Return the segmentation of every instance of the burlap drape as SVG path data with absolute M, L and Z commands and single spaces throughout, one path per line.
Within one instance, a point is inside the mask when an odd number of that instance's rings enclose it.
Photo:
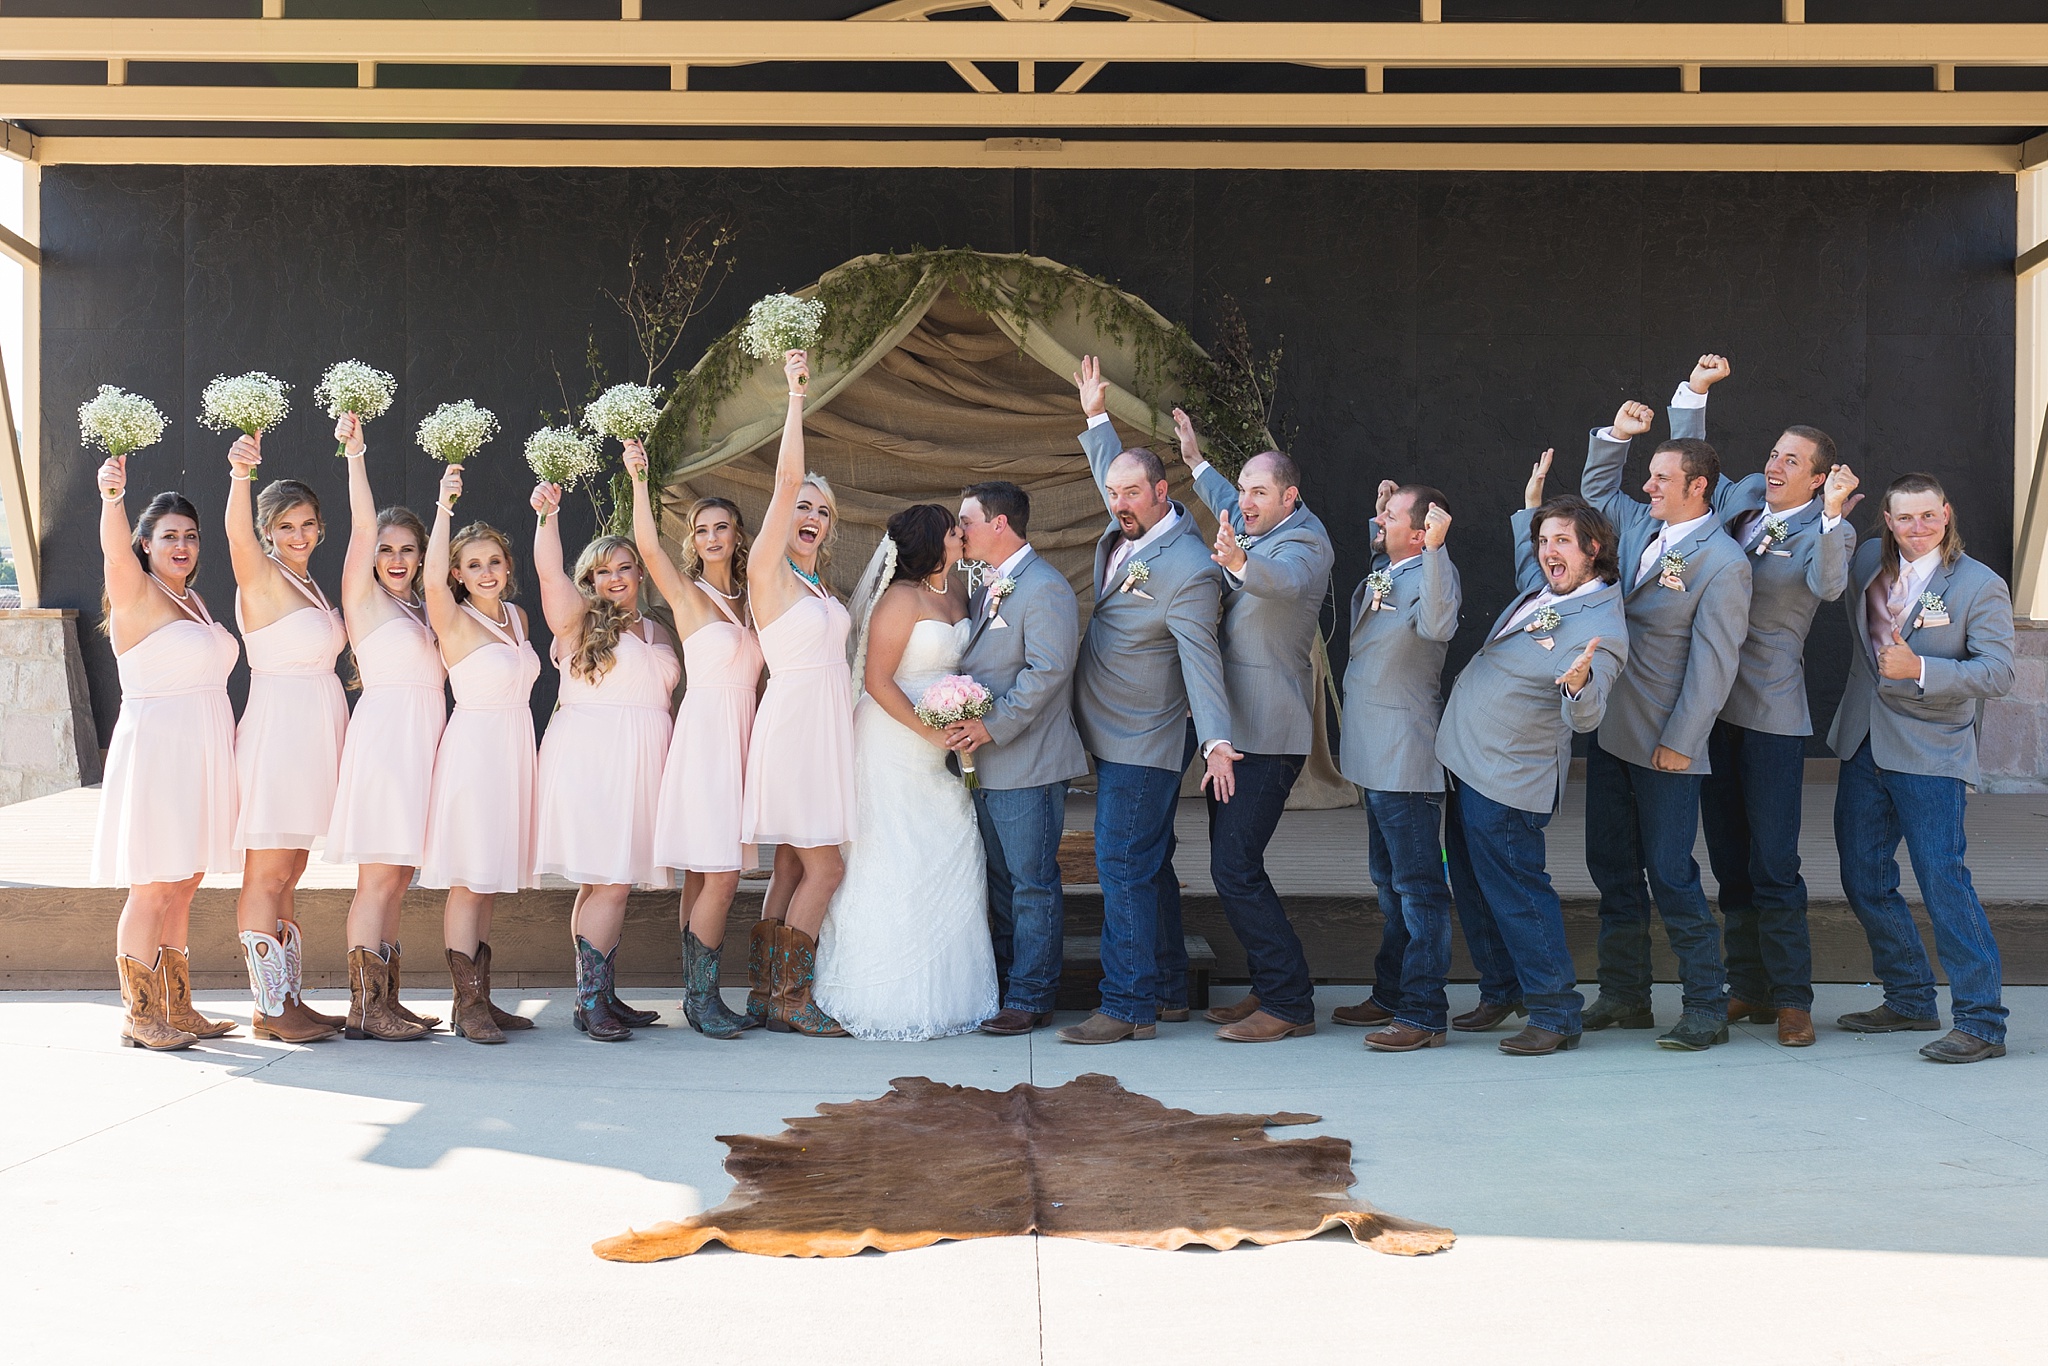
M 1099 355 L 1111 384 L 1110 415 L 1125 445 L 1150 444 L 1166 458 L 1174 491 L 1213 538 L 1215 522 L 1194 496 L 1184 466 L 1173 457 L 1169 393 L 1140 398 L 1129 388 L 1140 368 L 1131 348 L 1087 323 L 1078 298 L 1053 319 L 1025 322 L 972 308 L 940 278 L 921 281 L 895 325 L 864 356 L 819 358 L 806 418 L 807 460 L 833 484 L 840 515 L 825 575 L 843 594 L 849 592 L 895 510 L 919 501 L 956 506 L 961 488 L 980 479 L 1004 478 L 1022 485 L 1032 497 L 1031 541 L 1072 583 L 1085 615 L 1091 603 L 1092 549 L 1105 524 L 1104 504 L 1077 444 L 1081 418 L 1071 378 L 1081 353 Z M 711 494 L 731 498 L 755 526 L 766 510 L 785 401 L 779 362 L 761 362 L 706 423 L 685 433 L 682 459 L 663 490 L 662 534 L 674 544 L 688 533 L 683 518 L 694 499 Z M 1290 796 L 1290 808 L 1318 809 L 1357 804 L 1357 791 L 1336 772 L 1319 710 L 1315 750 Z M 1085 287 L 1107 288 L 1076 274 Z

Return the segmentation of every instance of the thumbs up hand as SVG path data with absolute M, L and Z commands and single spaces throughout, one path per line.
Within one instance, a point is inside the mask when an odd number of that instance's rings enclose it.
M 1899 631 L 1895 628 L 1892 633 L 1892 644 L 1885 646 L 1879 654 L 1879 665 L 1882 676 L 1889 680 L 1917 681 L 1921 674 L 1921 660 L 1903 641 Z

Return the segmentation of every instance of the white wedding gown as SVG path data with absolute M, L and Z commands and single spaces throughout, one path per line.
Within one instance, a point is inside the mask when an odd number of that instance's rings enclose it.
M 848 848 L 846 872 L 820 933 L 815 988 L 816 1002 L 857 1038 L 880 1040 L 920 1040 L 970 1032 L 1000 1008 L 986 906 L 987 888 L 983 848 L 970 795 L 960 778 L 946 770 L 946 753 L 891 718 L 871 697 L 863 696 L 854 710 L 854 768 L 858 837 Z M 952 625 L 930 620 L 915 623 L 894 678 L 913 703 L 935 680 L 956 671 L 971 630 L 970 619 Z

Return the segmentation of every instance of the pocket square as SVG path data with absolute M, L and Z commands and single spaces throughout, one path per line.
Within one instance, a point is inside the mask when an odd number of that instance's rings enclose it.
M 1555 646 L 1554 638 L 1540 636 L 1535 638 L 1537 643 L 1543 648 L 1547 650 L 1553 650 Z
M 990 619 L 988 623 L 988 629 L 1008 629 L 1008 623 L 998 615 Z
M 1788 558 L 1791 557 L 1791 552 L 1786 550 L 1771 550 L 1769 553 L 1775 556 Z
M 1939 627 L 1951 625 L 1952 621 L 1951 615 L 1945 612 L 1939 613 L 1930 612 L 1922 615 L 1914 621 L 1914 625 L 1916 629 L 1924 627 Z

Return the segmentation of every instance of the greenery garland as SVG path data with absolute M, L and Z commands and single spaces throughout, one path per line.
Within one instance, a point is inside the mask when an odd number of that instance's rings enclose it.
M 1235 354 L 1240 344 L 1220 362 L 1198 345 L 1184 325 L 1166 322 L 1110 283 L 1075 269 L 1014 254 L 922 248 L 859 259 L 822 276 L 814 293 L 828 305 L 820 351 L 827 357 L 852 358 L 863 355 L 940 290 L 950 288 L 978 312 L 1007 319 L 1018 331 L 1077 306 L 1083 318 L 1136 360 L 1135 389 L 1157 412 L 1161 400 L 1176 401 L 1188 411 L 1209 445 L 1208 457 L 1231 476 L 1245 460 L 1275 444 L 1268 426 L 1271 387 L 1255 381 L 1277 370 L 1278 352 L 1265 357 Z M 651 488 L 661 488 L 686 459 L 692 432 L 707 429 L 720 405 L 737 393 L 757 363 L 741 342 L 745 318 L 711 343 L 691 370 L 678 377 L 648 445 Z M 630 517 L 630 495 L 621 473 L 613 482 L 613 523 Z M 1233 304 L 1228 311 L 1238 333 L 1243 332 Z

